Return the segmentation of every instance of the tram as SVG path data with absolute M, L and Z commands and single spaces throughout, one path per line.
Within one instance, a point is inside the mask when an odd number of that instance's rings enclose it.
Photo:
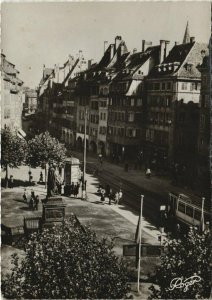
M 202 208 L 192 203 L 192 200 L 187 196 L 183 194 L 181 194 L 169 193 L 168 200 L 168 213 L 171 215 L 175 216 L 176 219 L 188 226 L 192 226 L 192 225 L 200 227 L 202 223 Z M 208 225 L 211 220 L 210 219 L 210 212 L 204 209 L 204 223 Z

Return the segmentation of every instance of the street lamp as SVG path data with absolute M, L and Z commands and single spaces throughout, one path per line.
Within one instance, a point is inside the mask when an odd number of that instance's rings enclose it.
M 83 170 L 82 187 L 82 199 L 86 199 L 86 183 L 85 179 L 86 165 L 86 134 L 87 118 L 87 109 L 85 106 L 84 122 L 84 148 L 83 165 Z

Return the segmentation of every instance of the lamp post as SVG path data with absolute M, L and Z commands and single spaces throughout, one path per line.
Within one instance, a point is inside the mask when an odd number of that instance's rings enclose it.
M 84 122 L 84 147 L 83 164 L 83 172 L 82 189 L 82 199 L 86 199 L 86 183 L 85 179 L 86 167 L 86 134 L 87 118 L 87 109 L 85 106 Z

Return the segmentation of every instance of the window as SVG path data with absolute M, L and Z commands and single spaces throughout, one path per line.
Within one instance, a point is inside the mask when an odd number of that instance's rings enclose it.
M 183 212 L 181 213 L 185 213 L 185 204 L 184 204 L 181 202 L 179 202 L 178 207 L 178 211 Z
M 136 105 L 135 104 L 134 98 L 131 98 L 130 101 L 130 105 L 132 106 Z
M 5 108 L 4 111 L 4 119 L 9 119 L 10 117 L 10 109 L 9 108 Z
M 137 100 L 137 106 L 142 106 L 142 100 L 143 99 L 139 98 Z
M 187 82 L 182 82 L 181 86 L 182 88 L 182 90 L 187 90 Z
M 129 137 L 136 137 L 136 129 L 131 128 L 127 128 L 126 136 Z
M 128 116 L 128 122 L 134 122 L 134 113 L 129 113 Z
M 166 107 L 170 107 L 171 103 L 171 99 L 172 98 L 168 97 L 166 99 Z
M 167 90 L 171 90 L 171 82 L 167 82 Z
M 154 90 L 160 90 L 160 83 L 155 83 L 154 86 Z
M 162 82 L 162 90 L 165 90 L 166 89 L 166 85 L 165 82 Z
M 186 206 L 186 215 L 187 215 L 193 218 L 193 208 L 189 206 Z

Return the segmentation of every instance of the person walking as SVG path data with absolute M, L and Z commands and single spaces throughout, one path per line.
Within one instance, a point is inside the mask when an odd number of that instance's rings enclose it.
M 29 203 L 29 209 L 34 210 L 34 200 L 32 196 L 31 197 Z
M 14 175 L 11 175 L 9 181 L 9 187 L 12 188 L 13 188 L 14 181 L 13 176 Z
M 64 195 L 64 181 L 61 185 L 61 195 Z
M 119 193 L 117 191 L 115 194 L 115 198 L 114 201 L 115 199 L 115 204 L 118 205 L 119 199 Z
M 28 203 L 27 202 L 27 192 L 25 188 L 24 191 L 23 198 L 24 202 Z
M 43 183 L 43 174 L 41 170 L 40 175 L 40 177 L 39 182 L 42 183 Z
M 122 202 L 123 193 L 121 189 L 120 190 L 118 194 L 118 204 L 121 200 Z
M 109 204 L 110 206 L 113 198 L 113 193 L 112 188 L 110 188 L 109 195 L 108 196 L 109 200 Z
M 101 191 L 101 195 L 100 199 L 104 205 L 105 197 L 105 191 L 102 187 Z
M 38 194 L 35 198 L 34 203 L 34 209 L 37 210 L 38 210 L 39 198 Z
M 146 173 L 147 178 L 150 178 L 151 176 L 151 172 L 150 168 L 147 168 Z

